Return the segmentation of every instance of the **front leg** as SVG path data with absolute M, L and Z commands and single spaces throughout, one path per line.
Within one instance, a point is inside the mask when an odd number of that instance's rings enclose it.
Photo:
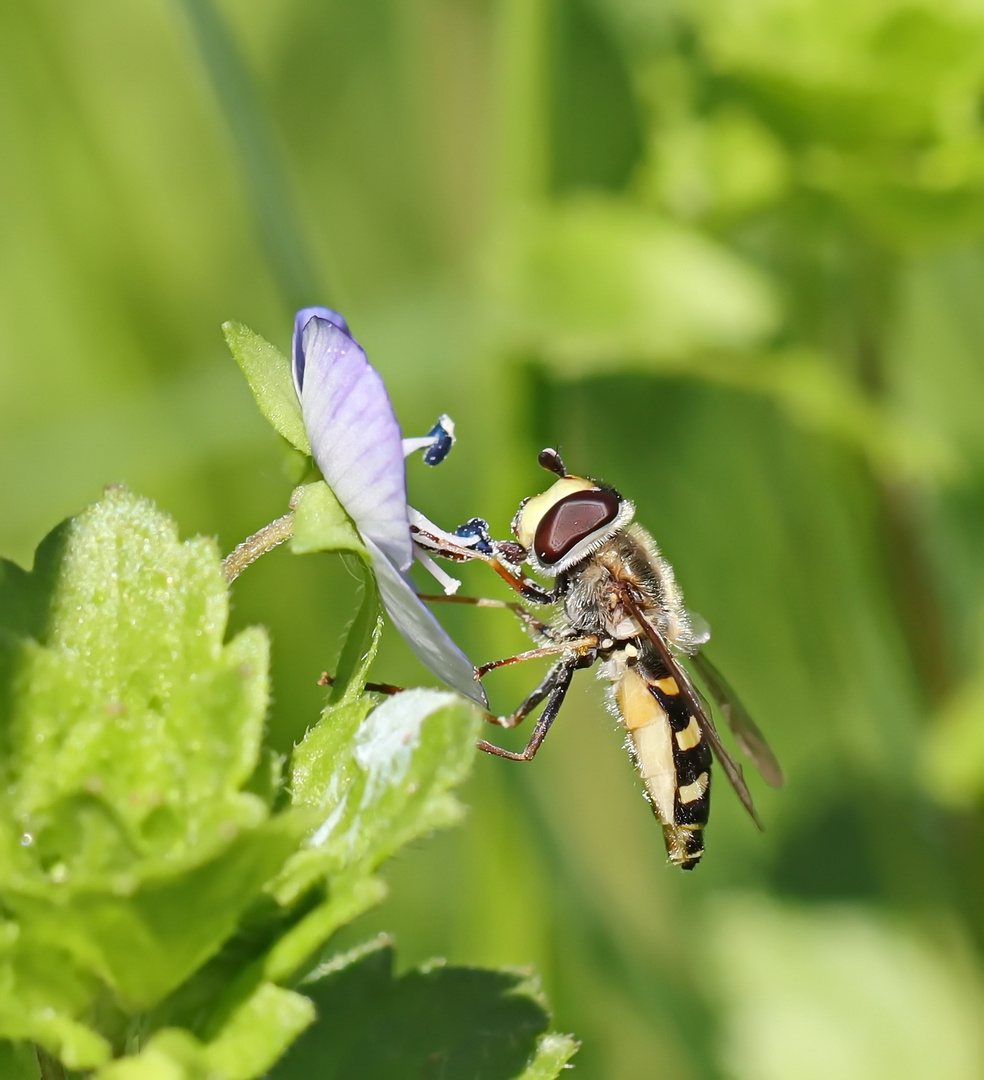
M 477 668 L 477 678 L 481 679 L 491 671 L 501 667 L 563 653 L 573 652 L 579 662 L 588 654 L 593 654 L 599 643 L 598 635 L 589 635 L 573 640 L 559 640 L 551 638 L 551 643 L 545 646 L 486 663 Z
M 479 607 L 502 608 L 513 612 L 534 639 L 543 638 L 554 640 L 552 631 L 549 625 L 535 616 L 519 603 L 481 597 L 460 596 L 456 594 L 419 594 L 421 600 L 431 603 L 465 604 Z

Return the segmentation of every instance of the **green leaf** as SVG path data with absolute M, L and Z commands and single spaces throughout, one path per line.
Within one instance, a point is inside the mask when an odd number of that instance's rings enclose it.
M 0 1075 L 6 1080 L 38 1080 L 39 1073 L 37 1057 L 33 1048 L 25 1043 L 0 1042 Z
M 214 1080 L 215 1074 L 211 1068 L 201 1043 L 184 1030 L 166 1029 L 155 1034 L 143 1049 L 135 1055 L 126 1057 L 108 1064 L 96 1072 L 96 1080 Z
M 100 988 L 95 978 L 80 971 L 70 955 L 61 949 L 25 939 L 15 922 L 0 923 L 0 1037 L 34 1042 L 73 1068 L 87 1068 L 100 1064 L 109 1058 L 112 1049 L 106 1039 L 75 1018 L 85 1014 L 99 995 Z
M 173 523 L 145 501 L 122 490 L 112 490 L 43 544 L 32 586 L 43 600 L 44 622 L 35 639 L 8 635 L 0 640 L 0 730 L 5 748 L 0 797 L 0 874 L 4 902 L 28 943 L 69 953 L 80 971 L 98 975 L 128 1008 L 150 1006 L 186 978 L 233 933 L 241 915 L 296 847 L 306 823 L 296 811 L 270 819 L 267 801 L 245 790 L 258 765 L 268 695 L 266 635 L 254 628 L 223 645 L 229 598 L 214 542 L 202 539 L 180 543 Z
M 368 554 L 351 520 L 325 481 L 320 481 L 304 486 L 294 493 L 294 519 L 291 547 L 295 555 L 322 551 L 344 551 L 355 552 L 368 561 Z
M 301 407 L 294 387 L 290 361 L 274 346 L 244 325 L 231 321 L 223 324 L 222 329 L 231 352 L 244 374 L 261 412 L 279 434 L 301 452 L 310 457 L 311 449 L 302 417 Z
M 399 848 L 434 828 L 444 827 L 460 820 L 462 809 L 450 792 L 467 774 L 473 761 L 480 711 L 452 693 L 416 688 L 392 696 L 370 712 L 372 698 L 368 695 L 327 706 L 319 723 L 311 729 L 293 753 L 291 790 L 295 804 L 314 809 L 321 822 L 311 836 L 308 848 L 294 856 L 275 888 L 282 904 L 325 873 L 338 874 L 357 867 L 369 872 Z
M 265 959 L 264 973 L 271 981 L 284 982 L 297 975 L 305 963 L 310 961 L 337 930 L 382 901 L 387 893 L 386 884 L 378 878 L 356 875 L 332 879 L 329 898 L 306 915 L 278 940 Z M 287 893 L 288 885 L 284 884 L 283 891 Z
M 534 1058 L 518 1080 L 556 1080 L 577 1051 L 579 1045 L 573 1036 L 551 1033 L 541 1038 Z
M 355 618 L 348 631 L 339 659 L 328 701 L 331 706 L 345 699 L 353 700 L 362 694 L 368 672 L 376 654 L 383 627 L 383 621 L 379 608 L 379 596 L 371 573 L 365 563 L 357 562 L 363 578 L 363 598 Z
M 515 343 L 542 356 L 567 378 L 602 369 L 680 360 L 702 350 L 743 349 L 757 345 L 774 330 L 778 319 L 777 302 L 769 282 L 756 268 L 704 234 L 615 200 L 571 198 L 553 209 L 531 212 L 503 235 L 492 271 L 497 274 L 500 296 L 510 317 Z
M 315 1010 L 311 1001 L 302 995 L 267 982 L 260 985 L 254 993 L 230 1018 L 216 1038 L 207 1045 L 205 1056 L 209 1065 L 227 1080 L 249 1080 L 266 1072 L 303 1030 L 315 1020 Z
M 339 958 L 320 969 L 301 986 L 318 1007 L 319 1022 L 302 1036 L 270 1074 L 271 1080 L 334 1080 L 390 1080 L 394 1077 L 440 1076 L 445 1080 L 508 1080 L 519 1077 L 552 1077 L 546 1055 L 540 1072 L 527 1072 L 538 1055 L 537 1041 L 550 1022 L 538 988 L 527 973 L 449 967 L 437 963 L 394 977 L 392 947 L 383 939 L 374 945 Z M 561 1047 L 554 1045 L 554 1061 L 561 1061 Z

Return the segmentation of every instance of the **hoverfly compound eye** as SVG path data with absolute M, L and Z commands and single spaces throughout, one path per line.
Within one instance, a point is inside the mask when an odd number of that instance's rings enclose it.
M 622 501 L 613 491 L 596 489 L 569 495 L 553 505 L 544 515 L 535 531 L 533 550 L 539 561 L 546 566 L 555 566 L 577 547 L 610 532 L 607 528 L 618 517 Z
M 517 540 L 528 553 L 528 561 L 534 569 L 548 576 L 554 576 L 581 560 L 630 522 L 634 514 L 634 505 L 613 490 L 581 477 L 565 475 L 542 494 L 528 499 L 522 504 L 513 521 L 513 532 Z

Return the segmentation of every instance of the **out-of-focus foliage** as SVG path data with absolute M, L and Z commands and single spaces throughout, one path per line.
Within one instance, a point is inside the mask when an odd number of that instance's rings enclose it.
M 973 1027 L 984 943 L 984 654 L 980 646 L 984 596 L 984 254 L 984 11 L 976 0 L 437 0 L 254 4 L 42 2 L 0 7 L 0 124 L 7 153 L 0 177 L 0 541 L 25 561 L 37 535 L 118 478 L 155 497 L 191 532 L 216 533 L 224 550 L 283 511 L 297 471 L 256 413 L 225 353 L 218 326 L 237 319 L 284 347 L 294 306 L 323 302 L 343 311 L 387 382 L 406 430 L 424 430 L 438 410 L 455 416 L 459 444 L 441 471 L 410 473 L 412 503 L 447 528 L 478 513 L 502 535 L 519 499 L 545 485 L 534 454 L 559 443 L 570 468 L 607 478 L 629 496 L 675 566 L 690 602 L 714 625 L 713 653 L 776 748 L 790 779 L 784 792 L 754 789 L 768 832 L 756 836 L 722 782 L 716 785 L 706 860 L 686 878 L 664 868 L 661 843 L 591 677 L 580 675 L 561 718 L 533 765 L 482 759 L 465 796 L 473 809 L 465 826 L 391 865 L 391 900 L 341 935 L 348 948 L 382 927 L 396 932 L 405 962 L 535 964 L 562 1028 L 584 1039 L 576 1067 L 584 1077 L 797 1075 L 839 1056 L 827 1071 L 893 1079 L 925 1060 L 929 1016 L 945 1018 L 939 1075 L 977 1077 L 981 1050 Z M 233 626 L 270 625 L 274 660 L 272 738 L 287 751 L 319 708 L 317 678 L 339 651 L 326 612 L 357 609 L 356 587 L 338 559 L 267 557 L 237 583 Z M 504 612 L 452 610 L 441 615 L 471 656 L 487 660 L 525 646 Z M 386 634 L 373 677 L 413 685 L 422 678 L 409 653 Z M 511 709 L 539 675 L 520 666 L 489 678 L 496 710 Z M 465 592 L 504 594 L 476 568 L 465 567 Z

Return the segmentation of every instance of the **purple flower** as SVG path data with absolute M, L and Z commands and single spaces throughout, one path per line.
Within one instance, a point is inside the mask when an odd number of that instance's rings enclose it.
M 327 483 L 354 522 L 369 553 L 384 607 L 393 623 L 420 660 L 444 682 L 483 705 L 488 703 L 473 666 L 420 599 L 408 573 L 415 556 L 437 576 L 446 592 L 453 592 L 458 583 L 437 568 L 413 539 L 410 524 L 439 537 L 446 535 L 407 505 L 405 455 L 423 449 L 437 464 L 453 443 L 453 423 L 443 416 L 428 437 L 404 440 L 382 378 L 370 364 L 341 316 L 327 308 L 311 307 L 296 314 L 292 354 L 294 380 L 314 458 Z

